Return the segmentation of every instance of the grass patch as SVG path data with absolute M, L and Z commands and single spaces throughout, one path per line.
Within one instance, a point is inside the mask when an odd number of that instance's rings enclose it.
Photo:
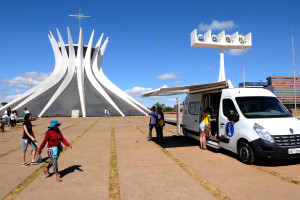
M 218 199 L 223 200 L 229 200 L 230 198 L 228 197 L 218 189 L 211 184 L 192 170 L 190 168 L 177 158 L 171 153 L 156 143 L 152 141 L 152 143 L 156 145 L 157 149 L 158 148 L 170 158 L 185 171 L 199 183 L 205 188 Z M 147 137 L 147 134 L 142 131 L 141 129 L 131 122 L 132 121 L 127 120 L 129 123 L 146 137 Z
M 16 187 L 3 198 L 2 200 L 9 200 L 13 199 L 20 193 L 35 179 L 41 174 L 48 164 L 49 163 L 45 163 L 42 165 L 25 179 Z M 99 121 L 102 119 L 99 119 L 96 121 L 81 133 L 74 139 L 69 143 L 72 145 L 76 142 L 88 131 Z M 61 154 L 68 150 L 68 147 L 65 147 L 63 152 Z M 49 162 L 51 160 L 49 159 L 45 162 Z M 69 127 L 71 127 L 70 125 Z
M 115 138 L 114 123 L 114 119 L 112 118 L 111 137 L 111 143 L 110 162 L 110 175 L 109 194 L 109 199 L 112 200 L 119 200 L 120 198 L 120 190 L 119 186 L 118 169 L 117 162 L 116 143 Z

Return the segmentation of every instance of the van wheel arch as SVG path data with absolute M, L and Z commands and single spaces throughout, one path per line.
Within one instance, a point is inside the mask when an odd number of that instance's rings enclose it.
M 255 161 L 255 156 L 253 150 L 253 149 L 247 139 L 242 138 L 238 140 L 237 145 L 237 150 L 239 157 L 240 161 L 246 164 L 253 165 Z

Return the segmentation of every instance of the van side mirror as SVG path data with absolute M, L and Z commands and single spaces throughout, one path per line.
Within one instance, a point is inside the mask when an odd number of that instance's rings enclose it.
M 229 110 L 229 111 L 227 115 L 229 121 L 231 121 L 235 122 L 239 121 L 239 114 L 238 113 L 233 111 L 234 110 Z
M 290 114 L 292 115 L 293 113 L 292 114 L 292 110 L 293 109 L 289 108 L 287 109 Z

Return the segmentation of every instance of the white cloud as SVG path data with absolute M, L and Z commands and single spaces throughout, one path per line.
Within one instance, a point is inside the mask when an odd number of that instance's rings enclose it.
M 183 84 L 183 82 L 181 81 L 176 81 L 178 82 L 174 82 L 172 83 L 178 85 L 179 84 Z
M 7 103 L 19 97 L 21 95 L 10 95 L 6 96 L 0 97 L 0 103 L 7 102 Z
M 178 100 L 175 98 L 170 98 L 165 101 L 169 102 L 176 102 Z
M 15 89 L 14 93 L 17 94 L 21 94 L 23 92 L 19 89 Z
M 177 78 L 176 74 L 173 72 L 169 73 L 166 73 L 162 75 L 157 76 L 157 79 L 160 80 L 172 80 Z
M 225 53 L 227 53 L 234 56 L 238 55 L 242 55 L 242 49 L 230 49 Z M 244 48 L 244 53 L 248 51 L 249 48 L 245 49 Z
M 150 96 L 150 99 L 155 100 L 163 100 L 167 97 L 163 96 Z
M 133 97 L 141 97 L 141 94 L 145 92 L 147 92 L 153 90 L 152 88 L 135 87 L 134 87 L 131 89 L 129 89 L 125 90 L 126 93 Z
M 210 67 L 206 67 L 205 69 L 206 71 L 210 71 L 214 70 L 214 67 L 208 66 Z
M 19 74 L 20 75 L 11 79 L 5 79 L 0 81 L 8 87 L 12 87 L 20 89 L 28 89 L 38 84 L 47 78 L 50 74 L 51 73 L 45 73 L 29 72 L 25 72 L 27 73 Z
M 126 93 L 133 97 L 141 97 L 141 94 L 145 92 L 148 92 L 154 89 L 150 88 L 146 88 L 140 87 L 136 86 L 138 87 L 132 87 L 134 88 L 125 90 Z M 165 88 L 169 87 L 166 85 L 164 85 L 159 88 Z M 153 96 L 153 98 L 156 98 L 156 96 Z
M 4 88 L 0 87 L 0 95 L 5 96 L 9 95 L 8 91 L 10 90 L 8 88 Z
M 199 26 L 199 31 L 216 30 L 228 30 L 238 27 L 233 20 L 223 21 L 214 20 L 210 23 L 212 24 L 208 24 L 200 23 Z

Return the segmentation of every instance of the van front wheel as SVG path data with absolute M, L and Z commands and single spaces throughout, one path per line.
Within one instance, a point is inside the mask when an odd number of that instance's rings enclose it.
M 252 165 L 254 162 L 254 154 L 252 149 L 248 142 L 243 142 L 245 141 L 241 142 L 238 146 L 238 151 L 239 157 L 241 161 L 242 162 L 246 164 L 248 164 Z

